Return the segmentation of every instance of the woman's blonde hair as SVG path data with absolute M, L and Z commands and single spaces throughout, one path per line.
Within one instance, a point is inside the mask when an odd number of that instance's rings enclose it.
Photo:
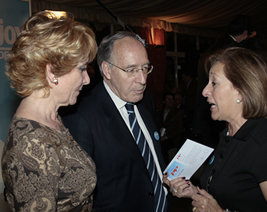
M 7 61 L 7 75 L 11 81 L 11 85 L 21 97 L 27 97 L 35 90 L 44 89 L 45 93 L 45 96 L 49 95 L 50 88 L 47 80 L 46 79 L 46 66 L 51 65 L 53 74 L 57 77 L 64 75 L 68 73 L 81 62 L 89 60 L 90 63 L 95 57 L 97 50 L 97 46 L 94 33 L 90 28 L 83 24 L 76 21 L 70 16 L 63 18 L 57 18 L 50 12 L 43 11 L 35 14 L 25 23 L 21 32 L 14 44 L 9 54 Z

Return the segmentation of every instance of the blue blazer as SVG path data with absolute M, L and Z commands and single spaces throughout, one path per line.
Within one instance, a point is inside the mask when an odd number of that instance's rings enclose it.
M 94 195 L 94 208 L 96 212 L 105 212 L 109 211 L 116 212 L 152 212 L 154 209 L 154 204 L 153 187 L 151 183 L 149 174 L 147 170 L 143 159 L 133 137 L 111 98 L 107 92 L 102 82 L 94 88 L 90 94 L 82 99 L 77 106 L 77 110 L 70 114 L 63 116 L 64 123 L 76 141 L 83 147 L 96 163 L 97 183 Z M 163 172 L 164 163 L 160 147 L 160 141 L 155 139 L 154 133 L 157 132 L 156 119 L 156 115 L 153 114 L 154 108 L 153 102 L 150 96 L 145 93 L 143 100 L 136 104 L 153 141 L 154 146 Z

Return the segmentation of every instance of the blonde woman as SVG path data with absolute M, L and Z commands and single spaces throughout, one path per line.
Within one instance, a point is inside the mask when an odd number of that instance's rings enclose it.
M 92 203 L 92 193 L 96 184 L 95 166 L 93 161 L 74 140 L 62 123 L 57 111 L 60 106 L 75 104 L 79 93 L 84 85 L 89 84 L 90 80 L 87 71 L 87 64 L 93 60 L 97 51 L 97 47 L 94 34 L 91 29 L 69 17 L 57 19 L 52 13 L 40 12 L 29 18 L 19 36 L 15 42 L 8 58 L 7 75 L 11 81 L 11 85 L 22 98 L 11 122 L 4 149 L 2 161 L 2 168 L 5 187 L 5 196 L 12 210 L 19 211 L 91 211 Z

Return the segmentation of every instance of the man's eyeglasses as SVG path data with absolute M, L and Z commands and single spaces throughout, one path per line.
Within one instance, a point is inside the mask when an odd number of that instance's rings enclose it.
M 131 67 L 126 69 L 124 69 L 115 65 L 108 61 L 105 61 L 108 63 L 113 66 L 114 66 L 119 69 L 127 73 L 131 76 L 135 76 L 138 72 L 139 70 L 143 70 L 141 71 L 145 74 L 148 74 L 152 72 L 153 68 L 153 65 L 149 64 L 144 65 L 142 68 Z

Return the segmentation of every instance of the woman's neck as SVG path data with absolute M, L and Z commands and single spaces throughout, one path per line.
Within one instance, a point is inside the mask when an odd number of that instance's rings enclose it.
M 229 136 L 234 136 L 236 133 L 247 120 L 248 119 L 242 118 L 239 119 L 232 122 L 229 122 L 228 124 L 228 128 Z
M 24 98 L 21 102 L 15 114 L 16 117 L 26 118 L 32 120 L 36 121 L 56 130 L 61 130 L 62 128 L 62 123 L 58 116 L 57 107 L 53 100 L 48 97 L 46 98 L 37 96 L 33 94 L 28 97 Z

